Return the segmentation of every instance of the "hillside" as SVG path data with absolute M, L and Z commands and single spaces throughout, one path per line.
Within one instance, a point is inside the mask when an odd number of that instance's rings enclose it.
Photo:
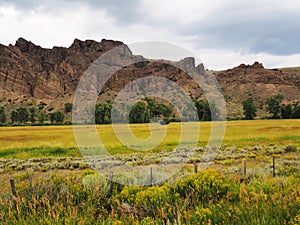
M 264 68 L 261 63 L 256 62 L 252 65 L 247 65 L 241 64 L 240 66 L 224 71 L 214 72 L 224 93 L 226 100 L 228 109 L 230 115 L 241 115 L 242 111 L 241 102 L 249 97 L 253 97 L 258 108 L 260 108 L 260 113 L 264 113 L 264 109 L 263 105 L 266 99 L 270 96 L 280 93 L 284 95 L 284 103 L 292 103 L 300 99 L 300 68 L 269 69 Z
M 133 64 L 125 68 L 120 67 L 118 72 L 106 83 L 104 88 L 101 92 L 99 100 L 103 101 L 112 100 L 125 85 L 136 79 L 147 76 L 154 76 L 165 77 L 175 82 L 195 97 L 200 96 L 204 93 L 194 80 L 179 68 L 195 71 L 203 76 L 207 82 L 215 75 L 223 91 L 227 104 L 229 116 L 240 116 L 242 112 L 241 102 L 250 96 L 256 99 L 255 104 L 262 109 L 258 112 L 263 115 L 263 103 L 267 97 L 279 93 L 285 96 L 284 102 L 294 102 L 299 99 L 300 93 L 300 68 L 270 69 L 264 68 L 262 64 L 256 62 L 252 65 L 243 65 L 224 71 L 205 71 L 202 64 L 196 66 L 193 58 L 186 58 L 174 64 L 168 61 L 158 61 L 145 59 L 141 56 L 137 56 L 133 55 L 128 47 L 121 42 L 103 39 L 101 42 L 90 40 L 82 41 L 75 39 L 72 45 L 68 48 L 62 47 L 55 47 L 51 49 L 46 49 L 32 43 L 20 37 L 15 44 L 7 46 L 0 45 L 0 104 L 13 108 L 17 105 L 22 104 L 38 104 L 42 102 L 46 104 L 46 110 L 61 109 L 65 102 L 71 102 L 73 98 L 75 90 L 82 75 L 92 62 L 106 52 L 118 46 L 123 46 L 124 50 L 124 58 Z M 115 65 L 108 65 L 108 70 L 119 65 L 117 61 Z M 145 61 L 141 63 L 134 63 L 136 58 Z

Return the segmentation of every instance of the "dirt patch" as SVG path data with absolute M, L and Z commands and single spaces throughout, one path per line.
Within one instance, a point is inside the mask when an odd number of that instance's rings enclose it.
M 258 129 L 256 130 L 259 131 L 266 131 L 281 130 L 300 130 L 300 127 L 286 127 L 275 126 L 271 127 L 266 127 Z
M 37 138 L 36 136 L 28 135 L 23 135 L 19 136 L 10 136 L 2 137 L 1 136 L 0 141 L 19 141 L 32 140 Z

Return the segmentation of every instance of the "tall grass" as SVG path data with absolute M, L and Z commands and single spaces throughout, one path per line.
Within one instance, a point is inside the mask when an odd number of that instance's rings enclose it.
M 112 193 L 108 195 L 109 190 L 107 180 L 96 178 L 90 173 L 81 177 L 73 175 L 68 178 L 60 176 L 53 176 L 28 185 L 18 186 L 18 196 L 16 199 L 8 193 L 2 193 L 0 204 L 0 224 L 258 224 L 262 225 L 279 224 L 299 224 L 300 210 L 300 179 L 299 174 L 274 178 L 259 179 L 254 177 L 248 180 L 248 183 L 240 183 L 240 177 L 227 177 L 212 170 L 206 170 L 180 180 L 173 184 L 166 184 L 151 187 L 123 186 L 114 183 Z

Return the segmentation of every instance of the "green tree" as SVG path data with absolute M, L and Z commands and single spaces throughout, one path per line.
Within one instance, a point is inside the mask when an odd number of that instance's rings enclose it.
M 95 107 L 95 120 L 96 124 L 107 124 L 111 123 L 111 113 L 112 105 L 107 103 L 97 103 Z
M 242 102 L 243 106 L 243 113 L 245 117 L 245 119 L 252 120 L 253 120 L 256 115 L 257 111 L 257 109 L 255 105 L 254 104 L 253 97 L 252 99 L 251 97 L 247 99 Z
M 72 111 L 73 105 L 72 103 L 68 102 L 64 104 L 64 111 L 67 113 Z
M 281 103 L 283 99 L 283 95 L 281 94 L 277 94 L 277 95 L 269 97 L 266 101 L 267 107 L 266 111 L 267 110 L 271 115 L 272 113 L 272 118 L 276 119 L 281 117 L 279 117 L 279 116 L 281 105 Z
M 172 108 L 166 105 L 160 103 L 152 102 L 150 103 L 152 104 L 148 104 L 148 107 L 150 111 L 150 116 L 153 117 L 169 117 L 172 111 Z
M 140 101 L 138 101 L 133 105 L 131 110 L 129 114 L 129 122 L 132 123 L 149 123 L 150 119 L 150 111 L 147 107 L 147 106 L 144 102 Z
M 291 118 L 300 118 L 300 101 L 298 101 L 298 102 L 294 104 L 291 116 Z
M 50 120 L 53 124 L 54 122 L 58 124 L 62 124 L 64 120 L 65 115 L 63 111 L 59 110 L 59 111 L 54 112 L 50 114 Z
M 63 111 L 60 110 L 56 112 L 56 122 L 60 124 L 64 122 L 65 115 Z
M 17 112 L 18 111 L 14 110 L 11 112 L 11 122 L 13 123 L 17 122 L 17 118 L 18 120 L 17 116 Z
M 209 110 L 209 103 L 208 105 L 207 101 L 201 100 L 197 101 L 195 101 L 195 105 L 197 109 L 197 112 L 199 120 L 205 120 L 206 117 L 207 119 L 207 113 Z
M 218 120 L 220 116 L 220 112 L 215 103 L 213 101 L 210 105 L 208 101 L 204 100 L 198 100 L 200 101 L 195 101 L 195 105 L 197 110 L 199 120 L 204 121 Z
M 31 123 L 34 123 L 35 122 L 36 110 L 35 106 L 31 106 L 29 109 L 29 119 Z
M 21 108 L 17 108 L 17 109 L 12 111 L 11 113 L 11 117 L 12 123 L 18 122 L 21 123 L 26 123 L 28 120 L 29 115 L 28 110 L 28 109 L 24 107 L 19 107 Z
M 282 105 L 280 109 L 281 113 L 281 118 L 286 119 L 287 119 L 291 118 L 292 114 L 292 112 L 293 108 L 291 104 L 287 104 L 289 105 Z
M 41 110 L 38 116 L 38 122 L 41 124 L 43 124 L 45 120 L 45 113 L 42 111 Z
M 1 124 L 6 123 L 6 117 L 5 108 L 6 107 L 2 106 L 0 108 L 0 123 L 3 123 Z
M 50 114 L 50 119 L 51 123 L 57 122 L 56 121 L 57 116 L 56 112 L 54 112 Z

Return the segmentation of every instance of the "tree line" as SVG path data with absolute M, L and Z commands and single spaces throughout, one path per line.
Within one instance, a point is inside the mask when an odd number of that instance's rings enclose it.
M 196 99 L 192 98 L 193 102 L 192 106 L 185 106 L 188 108 L 181 109 L 182 115 L 178 116 L 178 114 L 172 105 L 160 103 L 151 98 L 145 98 L 136 102 L 132 107 L 128 105 L 124 108 L 129 111 L 129 116 L 121 110 L 112 107 L 112 103 L 108 102 L 96 103 L 95 108 L 95 124 L 109 124 L 112 122 L 111 115 L 113 109 L 116 118 L 114 122 L 121 123 L 125 122 L 134 123 L 148 123 L 151 121 L 167 123 L 171 122 L 188 121 L 205 121 L 218 120 L 220 117 L 220 111 L 214 102 L 210 103 L 206 100 L 202 99 Z M 64 109 L 46 114 L 43 109 L 44 105 L 40 104 L 38 107 L 34 106 L 22 106 L 11 111 L 9 115 L 7 115 L 7 110 L 5 106 L 0 106 L 0 124 L 4 124 L 8 123 L 15 124 L 26 124 L 30 122 L 30 124 L 44 124 L 47 119 L 52 124 L 61 124 L 65 123 L 66 113 L 71 113 L 73 105 L 69 102 L 64 104 Z M 282 104 L 284 97 L 281 93 L 273 96 L 268 97 L 264 103 L 266 111 L 270 114 L 270 119 L 281 119 L 300 118 L 300 100 L 292 104 Z M 251 96 L 242 102 L 244 119 L 253 120 L 257 115 L 257 107 L 254 103 L 254 99 Z M 191 112 L 196 109 L 197 115 L 197 119 Z M 6 118 L 9 116 L 10 122 Z
M 46 120 L 51 120 L 49 121 L 53 124 L 63 124 L 65 121 L 65 114 L 72 111 L 72 103 L 65 103 L 64 108 L 64 110 L 58 110 L 54 112 L 47 114 L 44 112 L 43 107 L 46 105 L 42 104 L 41 104 L 37 107 L 33 105 L 31 106 L 21 106 L 17 108 L 12 110 L 9 115 L 8 114 L 7 116 L 7 110 L 5 106 L 1 106 L 0 109 L 0 123 L 3 124 L 9 124 L 7 123 L 16 124 L 26 124 L 29 122 L 32 124 L 44 124 Z M 8 116 L 9 116 L 10 121 L 6 120 Z
M 217 107 L 215 103 L 210 104 L 205 100 L 201 100 L 193 99 L 193 105 L 184 105 L 185 108 L 181 109 L 182 115 L 178 116 L 179 112 L 175 113 L 175 108 L 171 105 L 161 103 L 149 98 L 145 98 L 137 102 L 131 107 L 129 105 L 124 109 L 129 111 L 129 123 L 148 123 L 151 121 L 164 123 L 186 121 L 211 121 L 212 119 L 217 120 L 220 118 L 220 111 Z M 116 108 L 112 109 L 112 104 L 106 103 L 97 103 L 95 109 L 95 122 L 98 124 L 106 124 L 111 123 L 111 111 L 114 110 L 113 114 L 117 117 L 114 122 L 120 122 L 118 123 L 128 122 L 127 114 Z M 196 110 L 197 115 L 193 114 L 191 110 Z
M 300 101 L 295 102 L 297 103 L 291 104 L 283 104 L 282 102 L 284 98 L 285 97 L 281 94 L 276 94 L 278 95 L 271 96 L 266 99 L 265 103 L 267 112 L 271 114 L 270 119 L 283 119 L 300 118 Z M 257 115 L 257 108 L 254 103 L 254 99 L 251 97 L 243 101 L 242 106 L 243 104 L 243 112 L 245 119 L 253 120 Z

